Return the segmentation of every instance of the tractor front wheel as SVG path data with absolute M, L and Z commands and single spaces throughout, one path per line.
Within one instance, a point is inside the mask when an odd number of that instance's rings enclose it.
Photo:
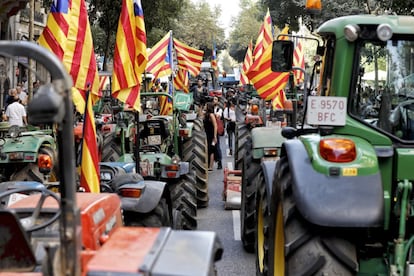
M 255 224 L 256 202 L 256 182 L 254 181 L 259 175 L 261 171 L 260 163 L 253 159 L 251 151 L 252 146 L 251 144 L 251 140 L 248 140 L 245 145 L 245 154 L 243 163 L 242 178 L 241 201 L 241 208 L 240 212 L 241 222 L 241 238 L 244 248 L 247 252 L 254 253 L 255 231 Z
M 174 183 L 168 183 L 170 193 L 172 202 L 172 211 L 174 220 L 173 223 L 173 228 L 176 229 L 193 230 L 197 229 L 197 204 L 195 200 L 196 191 L 194 186 L 186 177 L 182 177 L 180 180 Z
M 296 203 L 292 193 L 292 178 L 289 166 L 287 163 L 287 157 L 283 157 L 280 161 L 273 184 L 272 199 L 272 203 L 269 220 L 270 226 L 268 240 L 268 246 L 269 250 L 268 255 L 267 264 L 269 275 L 355 275 L 358 270 L 358 264 L 355 244 L 351 241 L 350 237 L 340 231 L 340 229 L 322 227 L 310 223 L 302 216 L 296 207 Z

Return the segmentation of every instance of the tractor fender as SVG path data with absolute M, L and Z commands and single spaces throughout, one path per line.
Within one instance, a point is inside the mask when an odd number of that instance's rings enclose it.
M 137 174 L 126 174 L 124 175 L 120 175 L 117 179 L 113 181 L 112 185 L 117 192 L 119 193 L 121 189 L 126 188 L 130 188 L 141 189 L 141 196 L 138 198 L 124 197 L 120 196 L 121 200 L 121 205 L 123 210 L 136 212 L 143 213 L 148 213 L 156 208 L 163 195 L 166 186 L 166 182 L 148 180 L 144 180 L 141 175 Z
M 261 164 L 263 174 L 265 183 L 265 186 L 267 193 L 266 192 L 267 198 L 267 202 L 270 202 L 271 198 L 272 189 L 274 174 L 276 166 L 277 161 L 273 160 L 263 160 Z
M 368 175 L 354 176 L 333 176 L 325 175 L 314 170 L 311 163 L 311 158 L 308 154 L 303 143 L 299 140 L 289 140 L 284 143 L 284 149 L 282 154 L 287 154 L 290 169 L 292 177 L 292 192 L 299 211 L 305 219 L 315 224 L 323 226 L 340 227 L 375 227 L 382 226 L 384 217 L 384 195 L 380 173 L 376 172 Z

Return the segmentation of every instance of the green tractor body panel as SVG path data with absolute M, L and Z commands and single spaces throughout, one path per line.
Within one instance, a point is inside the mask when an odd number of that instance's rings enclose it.
M 299 138 L 304 144 L 310 157 L 312 155 L 312 165 L 314 169 L 320 173 L 327 175 L 332 175 L 332 170 L 338 173 L 338 176 L 349 177 L 355 177 L 375 174 L 379 172 L 379 170 L 376 153 L 371 144 L 369 144 L 366 140 L 353 136 L 345 136 L 331 135 L 322 137 L 319 135 L 306 135 Z M 319 147 L 319 143 L 321 140 L 327 138 L 343 138 L 352 140 L 357 145 L 357 157 L 352 162 L 340 163 L 329 162 L 320 155 Z
M 398 148 L 400 149 L 396 149 L 396 167 L 397 173 L 396 178 L 399 180 L 407 179 L 412 180 L 414 180 L 414 171 L 413 167 L 414 161 L 414 149 L 410 149 Z
M 53 137 L 49 135 L 46 135 L 41 132 L 29 132 L 23 133 L 22 136 L 15 138 L 5 138 L 5 143 L 2 147 L 1 152 L 2 155 L 0 159 L 0 163 L 19 162 L 26 162 L 31 163 L 36 161 L 39 150 L 41 146 L 46 144 L 54 147 L 55 141 Z M 17 156 L 10 158 L 12 153 L 23 153 L 19 155 L 21 157 Z
M 281 135 L 281 128 L 277 127 L 258 127 L 251 130 L 252 139 L 253 159 L 259 159 L 265 156 L 265 149 L 276 149 L 279 153 L 279 150 L 286 139 Z

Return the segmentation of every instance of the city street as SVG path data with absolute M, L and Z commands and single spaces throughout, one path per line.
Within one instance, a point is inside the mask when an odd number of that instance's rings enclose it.
M 243 248 L 240 238 L 240 221 L 239 210 L 225 210 L 222 198 L 223 186 L 223 179 L 224 175 L 223 170 L 214 169 L 214 171 L 209 173 L 209 193 L 210 199 L 208 208 L 202 209 L 198 209 L 198 230 L 215 231 L 220 239 L 224 250 L 222 259 L 216 263 L 218 275 L 231 275 L 248 276 L 255 275 L 255 255 L 246 252 Z M 233 157 L 228 154 L 227 138 L 221 135 L 220 140 L 221 147 L 223 154 L 223 169 L 226 167 L 232 168 L 233 164 Z

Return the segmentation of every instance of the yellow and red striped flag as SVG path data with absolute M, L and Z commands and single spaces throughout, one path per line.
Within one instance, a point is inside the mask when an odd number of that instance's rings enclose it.
M 47 23 L 40 36 L 38 40 L 39 44 L 55 54 L 59 59 L 63 61 L 64 51 L 66 46 L 66 42 L 69 30 L 70 14 L 69 4 L 69 0 L 57 0 L 56 2 L 52 2 L 51 9 L 49 14 L 47 18 Z
M 172 47 L 171 43 L 172 39 L 171 34 L 171 30 L 156 44 L 152 47 L 148 54 L 148 62 L 146 67 L 146 71 L 151 73 L 154 75 L 154 79 L 156 79 L 164 76 L 171 75 L 172 71 L 170 64 L 170 56 L 169 56 L 172 51 L 173 50 L 169 51 L 169 47 Z
M 174 38 L 173 40 L 177 58 L 179 68 L 187 70 L 191 75 L 196 76 L 200 73 L 202 60 L 203 60 L 204 51 L 196 49 L 185 44 Z
M 98 151 L 96 143 L 96 134 L 94 117 L 92 107 L 92 99 L 99 97 L 99 82 L 96 62 L 87 11 L 84 0 L 57 0 L 52 3 L 51 12 L 48 16 L 47 25 L 39 38 L 39 44 L 56 54 L 62 61 L 65 67 L 73 79 L 74 85 L 72 92 L 74 102 L 77 109 L 80 113 L 84 113 L 85 118 L 83 134 L 81 174 L 81 185 L 86 191 L 95 192 L 99 192 L 100 185 L 99 180 Z
M 83 131 L 83 135 L 81 153 L 81 165 L 80 182 L 80 186 L 84 188 L 86 192 L 100 193 L 99 165 L 98 146 L 97 144 L 95 123 L 93 109 L 92 99 L 88 94 L 86 100 L 86 109 L 84 115 Z
M 267 47 L 261 57 L 253 63 L 250 69 L 247 73 L 247 76 L 253 84 L 257 91 L 260 97 L 266 100 L 272 100 L 279 94 L 280 90 L 283 90 L 287 83 L 289 75 L 289 72 L 283 73 L 273 72 L 271 69 L 271 63 L 272 47 Z
M 171 99 L 165 96 L 159 96 L 160 108 L 160 115 L 171 115 L 173 110 L 173 104 Z M 167 90 L 169 95 L 173 96 L 173 85 L 170 80 L 167 85 L 168 85 Z
M 186 93 L 189 93 L 189 79 L 188 72 L 187 70 L 179 69 L 175 77 L 174 78 L 174 88 L 177 90 L 181 90 Z
M 272 44 L 269 44 L 267 48 L 265 48 L 263 53 L 258 59 L 254 61 L 252 65 L 246 74 L 256 89 L 260 97 L 266 100 L 272 100 L 272 104 L 274 107 L 283 108 L 283 104 L 286 99 L 286 97 L 283 91 L 288 81 L 289 77 L 289 72 L 274 72 L 271 70 Z M 287 33 L 288 30 L 286 26 L 282 31 Z
M 301 41 L 300 39 L 297 39 L 296 47 L 295 47 L 293 59 L 293 66 L 305 69 L 305 65 L 304 52 Z M 296 84 L 299 84 L 304 81 L 304 72 L 300 70 L 294 70 L 294 79 Z
M 83 113 L 85 109 L 86 97 L 86 92 L 89 86 L 92 94 L 92 98 L 95 103 L 100 95 L 97 67 L 89 21 L 86 6 L 84 0 L 59 0 L 52 3 L 51 10 L 47 20 L 47 24 L 38 40 L 39 44 L 48 49 L 59 57 L 73 80 L 74 86 L 72 89 L 72 99 L 79 113 Z
M 289 25 L 286 24 L 284 28 L 281 31 L 278 36 L 278 40 L 289 40 L 289 35 L 288 37 L 289 29 Z
M 112 93 L 114 97 L 136 110 L 140 110 L 140 88 L 142 80 L 142 75 L 145 70 L 147 62 L 146 39 L 146 35 L 143 10 L 140 0 L 123 0 L 120 18 L 119 18 L 114 56 L 114 66 L 112 78 Z
M 259 35 L 256 41 L 255 47 L 253 53 L 254 60 L 258 59 L 263 53 L 263 52 L 268 46 L 272 44 L 273 39 L 272 20 L 271 18 L 269 9 L 268 9 L 263 22 L 260 29 Z
M 247 76 L 246 73 L 249 69 L 253 63 L 253 59 L 252 48 L 253 48 L 252 41 L 250 41 L 250 42 L 247 49 L 242 67 L 240 78 L 242 85 L 246 85 L 250 84 L 250 81 Z

